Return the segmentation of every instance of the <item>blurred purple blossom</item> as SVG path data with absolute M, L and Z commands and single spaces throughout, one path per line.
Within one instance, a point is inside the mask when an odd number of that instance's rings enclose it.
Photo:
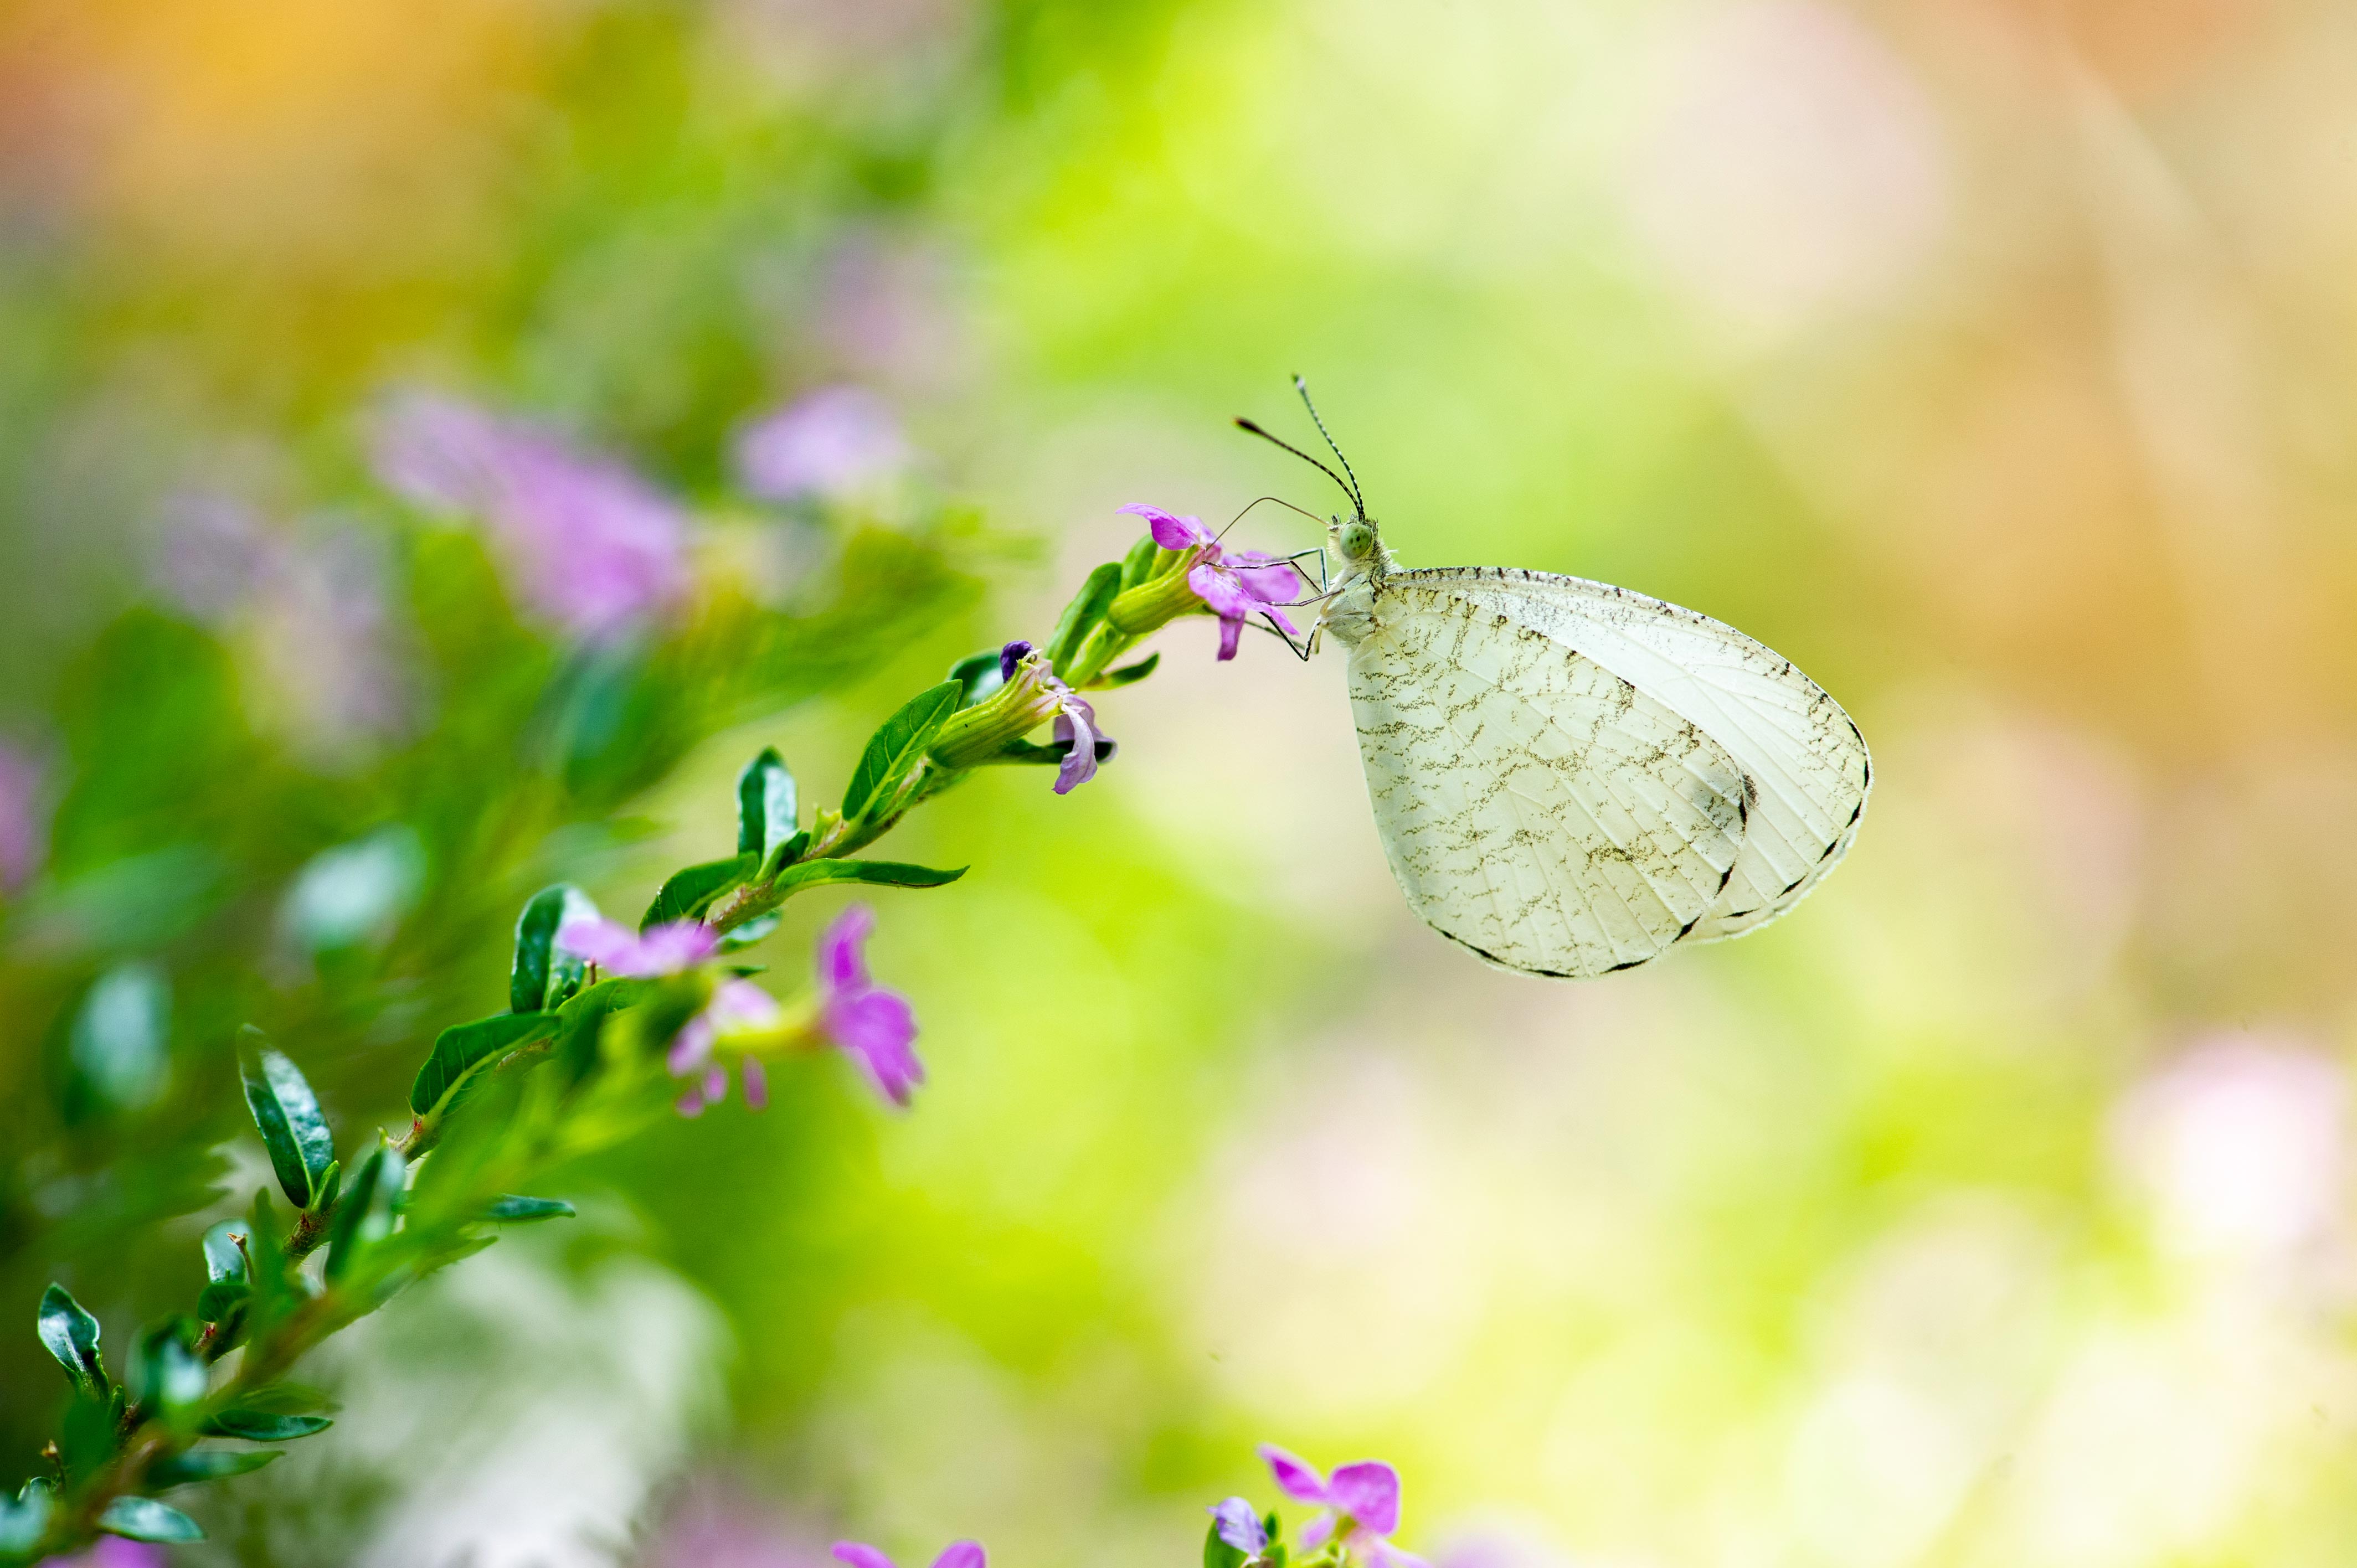
M 447 397 L 414 393 L 394 402 L 379 419 L 374 444 L 375 470 L 384 485 L 423 508 L 486 522 L 529 604 L 576 635 L 594 638 L 611 634 L 675 601 L 687 586 L 685 517 L 673 502 L 617 460 L 582 452 L 550 431 Z
M 681 1114 L 692 1117 L 726 1096 L 726 1069 L 711 1059 L 716 1039 L 734 1027 L 769 1024 L 780 1015 L 778 1004 L 763 989 L 744 979 L 731 979 L 718 986 L 710 1004 L 682 1027 L 669 1048 L 666 1064 L 674 1077 L 695 1077 L 676 1104 Z M 767 1101 L 766 1072 L 758 1058 L 743 1057 L 740 1069 L 748 1104 L 756 1111 L 765 1108 Z
M 912 1045 L 917 1030 L 911 1007 L 904 996 L 872 984 L 860 950 L 875 928 L 872 911 L 862 904 L 848 907 L 822 934 L 817 948 L 821 1023 L 827 1036 L 859 1064 L 877 1090 L 894 1104 L 905 1107 L 925 1075 Z
M 157 566 L 163 590 L 181 607 L 201 620 L 217 623 L 245 607 L 283 569 L 287 542 L 274 535 L 254 506 L 234 496 L 213 489 L 188 489 L 166 497 L 161 509 L 163 540 Z
M 1283 1491 L 1298 1500 L 1314 1503 L 1331 1511 L 1310 1520 L 1299 1536 L 1304 1550 L 1315 1550 L 1338 1528 L 1343 1532 L 1344 1545 L 1362 1548 L 1377 1562 L 1413 1568 L 1422 1561 L 1393 1546 L 1384 1539 L 1398 1528 L 1401 1487 L 1395 1468 L 1381 1461 L 1361 1461 L 1339 1467 L 1329 1481 L 1301 1458 L 1274 1444 L 1263 1444 L 1258 1450 Z
M 970 1539 L 952 1542 L 934 1561 L 931 1568 L 985 1568 L 985 1552 L 980 1543 Z M 860 1542 L 840 1541 L 833 1547 L 833 1556 L 852 1568 L 894 1568 L 891 1560 L 877 1548 Z
M 1247 1499 L 1241 1497 L 1232 1497 L 1206 1509 L 1215 1519 L 1218 1534 L 1223 1541 L 1250 1557 L 1258 1557 L 1268 1546 L 1269 1537 L 1263 1520 Z
M 637 934 L 619 923 L 600 918 L 568 922 L 558 930 L 555 940 L 559 946 L 616 976 L 648 978 L 678 973 L 711 957 L 718 949 L 718 936 L 697 920 L 666 922 Z
M 38 872 L 46 858 L 47 823 L 42 796 L 43 767 L 31 754 L 0 741 L 0 892 L 16 892 Z
M 739 483 L 751 494 L 772 500 L 834 499 L 862 491 L 906 467 L 911 454 L 896 417 L 880 397 L 855 386 L 835 386 L 818 390 L 745 427 L 736 438 L 734 458 Z
M 380 541 L 348 519 L 317 515 L 296 526 L 278 526 L 238 494 L 208 488 L 189 488 L 167 496 L 162 507 L 163 535 L 156 572 L 162 591 L 185 612 L 217 628 L 237 623 L 251 639 L 273 698 L 307 749 L 331 756 L 350 750 L 356 743 L 401 730 L 411 710 L 409 684 L 399 651 L 400 633 L 384 588 L 385 564 Z
M 641 1568 L 828 1568 L 824 1538 L 811 1533 L 797 1518 L 777 1514 L 723 1485 L 706 1479 L 693 1484 L 662 1523 L 640 1562 Z
M 1281 558 L 1256 552 L 1229 552 L 1196 517 L 1177 515 L 1142 503 L 1131 503 L 1117 510 L 1145 518 L 1157 544 L 1168 551 L 1200 550 L 1188 572 L 1189 587 L 1221 618 L 1222 629 L 1219 660 L 1232 660 L 1236 654 L 1242 628 L 1249 616 L 1258 612 L 1288 635 L 1298 635 L 1295 628 L 1276 607 L 1296 598 L 1298 580 L 1294 568 Z
M 103 1536 L 85 1552 L 70 1558 L 53 1557 L 43 1560 L 38 1568 L 165 1568 L 167 1560 L 164 1548 L 160 1545 L 110 1535 Z

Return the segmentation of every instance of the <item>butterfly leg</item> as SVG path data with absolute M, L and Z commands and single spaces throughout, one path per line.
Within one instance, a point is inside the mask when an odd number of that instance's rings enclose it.
M 1318 587 L 1321 596 L 1329 590 L 1325 549 L 1319 547 L 1297 552 L 1276 559 L 1283 564 L 1293 567 L 1306 584 L 1307 573 L 1301 573 L 1297 564 L 1305 557 L 1314 557 L 1319 566 Z
M 1297 643 L 1293 638 L 1272 621 L 1256 621 L 1252 624 L 1257 628 L 1279 638 L 1295 655 L 1297 659 L 1306 663 L 1309 660 L 1314 649 L 1315 636 L 1301 643 Z

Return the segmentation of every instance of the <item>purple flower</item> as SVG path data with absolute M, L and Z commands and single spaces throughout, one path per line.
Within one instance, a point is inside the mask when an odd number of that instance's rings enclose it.
M 1002 647 L 1000 665 L 1003 682 L 1014 682 L 1019 670 L 1028 673 L 1051 705 L 1054 741 L 1068 746 L 1059 768 L 1054 792 L 1061 796 L 1093 778 L 1101 761 L 1111 759 L 1117 750 L 1116 743 L 1098 728 L 1092 705 L 1049 670 L 1044 656 L 1034 660 L 1035 647 L 1028 641 L 1014 640 Z
M 877 1548 L 859 1542 L 841 1541 L 833 1545 L 832 1555 L 852 1568 L 894 1568 L 891 1560 Z M 969 1540 L 952 1542 L 934 1561 L 931 1568 L 985 1568 L 985 1554 L 981 1543 Z
M 1232 1497 L 1206 1509 L 1214 1517 L 1218 1534 L 1224 1542 L 1252 1558 L 1256 1558 L 1267 1548 L 1269 1538 L 1265 1525 L 1248 1500 L 1241 1497 Z
M 1188 586 L 1221 618 L 1220 660 L 1234 658 L 1243 627 L 1248 617 L 1257 612 L 1290 636 L 1297 631 L 1276 607 L 1296 597 L 1297 576 L 1291 565 L 1280 558 L 1255 552 L 1229 552 L 1196 517 L 1175 515 L 1140 502 L 1117 509 L 1146 519 L 1156 542 L 1168 551 L 1199 550 L 1188 572 Z
M 42 767 L 31 755 L 0 742 L 0 892 L 14 893 L 34 875 L 46 857 L 47 826 L 42 803 Z
M 911 455 L 896 419 L 880 398 L 856 387 L 838 386 L 819 390 L 744 428 L 734 442 L 734 463 L 740 484 L 750 493 L 770 499 L 835 499 L 859 491 L 904 467 Z
M 676 974 L 709 959 L 718 949 L 718 938 L 710 929 L 694 920 L 673 921 L 637 933 L 616 922 L 600 918 L 568 922 L 557 931 L 556 944 L 613 975 L 647 978 Z
M 853 905 L 822 933 L 817 949 L 821 1023 L 826 1035 L 858 1063 L 878 1090 L 894 1104 L 906 1107 L 925 1071 L 911 1046 L 917 1031 L 910 1004 L 900 994 L 872 984 L 860 950 L 874 929 L 874 914 L 864 905 Z
M 1297 1499 L 1318 1504 L 1331 1512 L 1320 1515 L 1304 1528 L 1300 1539 L 1305 1551 L 1314 1550 L 1339 1530 L 1345 1545 L 1361 1546 L 1380 1563 L 1413 1565 L 1421 1561 L 1390 1545 L 1385 1539 L 1398 1527 L 1401 1486 L 1394 1467 L 1381 1461 L 1362 1461 L 1339 1467 L 1329 1481 L 1306 1462 L 1276 1445 L 1265 1444 L 1258 1448 L 1282 1490 Z
M 686 588 L 685 518 L 672 501 L 619 462 L 581 452 L 554 434 L 522 422 L 504 420 L 458 400 L 414 394 L 393 403 L 379 422 L 373 453 L 377 474 L 388 487 L 423 508 L 485 521 L 533 607 L 579 637 L 607 636 L 675 600 Z
M 738 1028 L 758 1028 L 776 1021 L 781 1011 L 773 997 L 751 982 L 734 978 L 718 985 L 709 1004 L 679 1030 L 667 1051 L 667 1067 L 675 1078 L 694 1078 L 675 1104 L 680 1115 L 693 1117 L 725 1098 L 727 1083 L 726 1069 L 711 1058 L 718 1037 Z M 766 1070 L 757 1057 L 747 1055 L 741 1058 L 740 1071 L 748 1107 L 758 1111 L 767 1104 Z

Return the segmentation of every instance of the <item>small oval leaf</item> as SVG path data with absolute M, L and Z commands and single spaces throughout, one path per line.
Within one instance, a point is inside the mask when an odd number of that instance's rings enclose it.
M 849 821 L 888 807 L 899 785 L 918 764 L 941 725 L 957 711 L 963 693 L 961 682 L 948 680 L 917 695 L 895 713 L 870 738 L 847 786 L 841 815 Z
M 186 1542 L 204 1540 L 203 1531 L 187 1515 L 156 1499 L 143 1497 L 121 1496 L 110 1502 L 97 1521 L 100 1530 L 134 1540 L 162 1543 Z
M 406 1184 L 406 1165 L 402 1155 L 388 1144 L 382 1144 L 361 1165 L 346 1199 L 336 1210 L 324 1273 L 330 1283 L 340 1279 L 367 1250 L 391 1234 L 395 1227 Z
M 184 1485 L 220 1480 L 255 1471 L 284 1456 L 283 1449 L 240 1450 L 209 1450 L 187 1453 L 160 1459 L 148 1466 L 145 1478 L 146 1484 L 158 1490 Z
M 576 1212 L 573 1205 L 564 1200 L 509 1194 L 495 1200 L 485 1212 L 485 1219 L 497 1223 L 521 1223 L 575 1217 Z
M 102 1396 L 110 1385 L 99 1350 L 102 1329 L 100 1324 L 62 1285 L 52 1283 L 45 1293 L 39 1306 L 38 1324 L 39 1338 L 81 1391 L 95 1397 Z
M 1120 563 L 1104 563 L 1094 569 L 1064 610 L 1045 649 L 1051 667 L 1060 675 L 1066 671 L 1090 632 L 1104 618 L 1105 613 L 1121 590 L 1125 566 Z
M 760 867 L 759 856 L 746 852 L 726 859 L 692 865 L 673 874 L 663 885 L 640 920 L 641 932 L 656 925 L 699 917 L 716 898 L 746 881 Z
M 308 1083 L 291 1059 L 270 1047 L 263 1032 L 249 1025 L 240 1032 L 240 1067 L 246 1100 L 282 1190 L 298 1208 L 307 1208 L 323 1193 L 326 1173 L 334 1161 L 333 1139 Z
M 414 1115 L 426 1116 L 444 1104 L 473 1072 L 499 1059 L 509 1051 L 556 1031 L 559 1024 L 555 1014 L 544 1013 L 500 1015 L 444 1029 L 413 1083 L 409 1103 Z
M 737 782 L 738 804 L 738 853 L 754 854 L 757 864 L 765 865 L 777 849 L 795 835 L 798 824 L 798 793 L 796 781 L 775 746 L 765 748 L 741 770 Z
M 527 903 L 518 918 L 511 981 L 511 1011 L 522 1015 L 558 1006 L 579 988 L 586 974 L 586 961 L 555 945 L 554 934 L 567 923 L 597 919 L 599 913 L 594 902 L 576 886 L 560 883 L 539 892 Z
M 242 1408 L 233 1408 L 217 1412 L 202 1428 L 207 1434 L 264 1443 L 290 1441 L 324 1431 L 334 1423 L 330 1418 L 319 1415 L 282 1413 Z

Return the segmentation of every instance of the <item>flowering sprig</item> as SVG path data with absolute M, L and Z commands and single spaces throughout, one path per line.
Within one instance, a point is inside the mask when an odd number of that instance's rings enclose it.
M 1383 1568 L 1426 1568 L 1423 1560 L 1392 1544 L 1389 1538 L 1399 1527 L 1401 1488 L 1396 1470 L 1387 1463 L 1369 1459 L 1340 1466 L 1329 1479 L 1301 1458 L 1275 1445 L 1264 1444 L 1259 1450 L 1280 1489 L 1295 1499 L 1317 1505 L 1319 1509 L 1298 1532 L 1292 1552 L 1285 1544 L 1277 1513 L 1259 1514 L 1244 1497 L 1231 1497 L 1207 1509 L 1212 1519 L 1203 1552 L 1206 1568 L 1284 1568 L 1289 1560 L 1302 1567 L 1340 1568 L 1357 1560 Z
M 105 1365 L 100 1323 L 59 1284 L 41 1300 L 38 1332 L 72 1384 L 72 1403 L 41 1474 L 0 1503 L 0 1565 L 75 1552 L 101 1533 L 152 1542 L 199 1539 L 198 1526 L 155 1493 L 260 1468 L 280 1449 L 207 1447 L 208 1438 L 276 1444 L 326 1431 L 331 1419 L 297 1407 L 284 1379 L 307 1351 L 428 1273 L 490 1244 L 496 1226 L 571 1215 L 564 1201 L 516 1195 L 544 1171 L 631 1134 L 669 1104 L 692 1116 L 725 1098 L 734 1070 L 750 1105 L 766 1102 L 769 1062 L 821 1047 L 844 1050 L 885 1099 L 905 1107 L 923 1078 L 908 1001 L 870 979 L 862 953 L 874 917 L 855 905 L 821 937 L 816 987 L 785 1002 L 725 964 L 729 950 L 769 934 L 788 897 L 829 882 L 930 888 L 964 872 L 855 856 L 920 804 L 988 765 L 1052 764 L 1060 795 L 1089 780 L 1114 751 L 1086 693 L 1131 684 L 1154 671 L 1159 656 L 1114 663 L 1169 619 L 1269 603 L 1265 562 L 1189 534 L 1173 549 L 1168 524 L 1091 574 L 1044 644 L 1018 640 L 967 659 L 890 715 L 864 747 L 840 805 L 802 820 L 797 782 L 773 747 L 739 772 L 736 854 L 685 867 L 665 880 L 636 929 L 604 918 L 579 888 L 558 885 L 532 897 L 517 921 L 507 1010 L 441 1030 L 411 1085 L 407 1130 L 342 1155 L 304 1074 L 254 1029 L 241 1043 L 244 1094 L 289 1214 L 261 1190 L 245 1216 L 216 1224 L 203 1240 L 207 1283 L 189 1311 L 147 1326 L 132 1343 L 122 1380 Z M 488 438 L 445 478 L 498 499 L 520 484 L 517 464 L 558 460 L 527 441 L 524 457 Z M 1368 1518 L 1349 1514 L 1326 1555 L 1387 1548 Z M 606 599 L 555 607 L 596 632 L 608 626 Z M 959 1542 L 935 1568 L 984 1568 L 980 1546 Z M 889 1568 L 871 1549 L 852 1547 L 855 1568 Z

